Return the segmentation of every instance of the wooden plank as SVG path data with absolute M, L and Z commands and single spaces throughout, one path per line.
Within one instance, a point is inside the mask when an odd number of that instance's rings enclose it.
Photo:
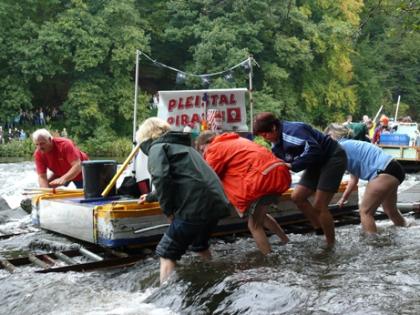
M 124 258 L 118 258 L 109 260 L 105 260 L 96 262 L 92 262 L 61 267 L 45 269 L 41 270 L 37 270 L 36 273 L 64 272 L 71 271 L 86 271 L 99 269 L 108 268 L 123 267 L 132 265 L 143 258 L 145 256 L 132 256 Z
M 5 259 L 1 259 L 0 262 L 0 263 L 3 267 L 5 269 L 11 273 L 14 273 L 16 269 L 14 265 L 9 262 L 9 261 Z

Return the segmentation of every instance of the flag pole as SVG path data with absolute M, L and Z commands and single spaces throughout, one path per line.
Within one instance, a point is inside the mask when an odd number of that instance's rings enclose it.
M 249 92 L 250 110 L 250 130 L 252 134 L 253 132 L 253 94 L 252 96 L 253 88 L 253 69 L 252 65 L 253 57 L 251 56 L 250 55 L 248 59 L 249 65 Z
M 139 63 L 141 51 L 137 50 L 136 51 L 136 58 L 135 77 L 134 98 L 133 122 L 133 132 L 132 139 L 133 147 L 135 147 L 136 143 L 137 118 L 137 107 L 139 88 L 138 80 L 139 78 Z M 134 156 L 132 166 L 132 173 L 134 177 L 136 173 L 136 162 L 137 156 Z

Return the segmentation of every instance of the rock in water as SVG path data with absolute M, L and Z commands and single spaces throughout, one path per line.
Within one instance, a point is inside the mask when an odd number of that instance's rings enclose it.
M 4 198 L 0 197 L 0 210 L 9 210 L 10 208 L 9 204 L 8 204 Z
M 21 201 L 20 205 L 23 210 L 29 214 L 31 213 L 32 209 L 32 200 L 30 198 L 26 198 Z

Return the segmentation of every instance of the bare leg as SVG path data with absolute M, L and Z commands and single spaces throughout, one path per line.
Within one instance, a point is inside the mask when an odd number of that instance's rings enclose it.
M 395 197 L 393 197 L 396 182 L 398 184 L 398 180 L 392 176 L 387 174 L 381 174 L 372 180 L 367 184 L 362 202 L 361 202 L 359 211 L 361 220 L 362 226 L 365 232 L 370 233 L 377 233 L 377 229 L 374 218 L 374 214 L 379 205 L 389 197 L 391 198 L 386 203 L 387 210 L 383 209 L 386 211 L 393 211 L 389 209 L 389 202 L 396 200 L 396 193 L 395 191 Z
M 332 246 L 335 242 L 335 232 L 334 221 L 332 216 L 328 208 L 330 202 L 334 195 L 334 193 L 317 190 L 315 194 L 315 198 L 313 207 L 315 208 L 317 213 L 319 214 L 318 219 L 326 238 L 327 245 Z
M 210 250 L 209 249 L 199 252 L 197 252 L 198 256 L 199 254 L 201 258 L 206 261 L 211 260 L 212 256 Z
M 304 186 L 298 184 L 294 190 L 291 197 L 293 201 L 299 209 L 303 212 L 305 216 L 310 222 L 314 229 L 320 228 L 320 223 L 318 219 L 319 216 L 316 209 L 312 205 L 307 199 L 314 193 L 314 191 Z
M 395 178 L 394 177 L 395 181 L 394 184 L 390 183 L 391 184 L 390 191 L 386 194 L 385 198 L 382 203 L 382 206 L 389 219 L 397 226 L 406 226 L 406 222 L 404 218 L 401 214 L 396 205 L 397 201 L 397 192 L 399 184 L 399 181 Z M 382 174 L 385 175 L 387 174 Z
M 289 239 L 282 228 L 281 227 L 278 223 L 271 215 L 267 214 L 266 213 L 266 217 L 264 220 L 264 227 L 265 227 L 275 234 L 281 239 L 283 244 L 286 244 L 289 240 Z
M 160 282 L 161 284 L 166 281 L 173 272 L 174 272 L 176 264 L 175 261 L 161 257 L 160 260 Z
M 267 206 L 259 206 L 255 211 L 253 215 L 248 218 L 248 227 L 260 251 L 265 255 L 271 252 L 271 247 L 268 241 L 263 225 L 266 215 L 266 210 Z

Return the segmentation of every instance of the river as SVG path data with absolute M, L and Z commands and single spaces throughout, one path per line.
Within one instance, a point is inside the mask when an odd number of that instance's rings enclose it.
M 420 314 L 420 220 L 407 213 L 406 218 L 414 225 L 409 228 L 394 228 L 389 220 L 378 221 L 380 235 L 370 238 L 361 233 L 360 226 L 352 225 L 336 228 L 337 244 L 333 250 L 322 249 L 324 238 L 312 235 L 289 234 L 291 242 L 284 247 L 272 236 L 273 253 L 264 258 L 260 255 L 252 239 L 247 237 L 239 237 L 228 243 L 214 239 L 212 246 L 214 258 L 211 262 L 203 263 L 193 253 L 188 253 L 180 262 L 175 276 L 163 286 L 159 287 L 159 260 L 153 256 L 128 268 L 81 273 L 77 272 L 36 274 L 33 267 L 24 267 L 12 274 L 0 268 L 0 314 L 188 314 L 409 314 Z M 36 248 L 37 244 L 46 241 L 66 247 L 73 244 L 66 238 L 42 231 L 31 225 L 29 215 L 14 217 L 1 216 L 4 211 L 0 212 L 0 233 L 28 232 L 18 236 L 0 240 L 0 255 L 9 258 Z M 33 162 L 0 163 L 0 195 L 13 208 L 18 206 L 24 189 L 37 185 Z M 404 186 L 419 185 L 420 175 L 410 175 Z M 360 189 L 363 194 L 363 181 Z

